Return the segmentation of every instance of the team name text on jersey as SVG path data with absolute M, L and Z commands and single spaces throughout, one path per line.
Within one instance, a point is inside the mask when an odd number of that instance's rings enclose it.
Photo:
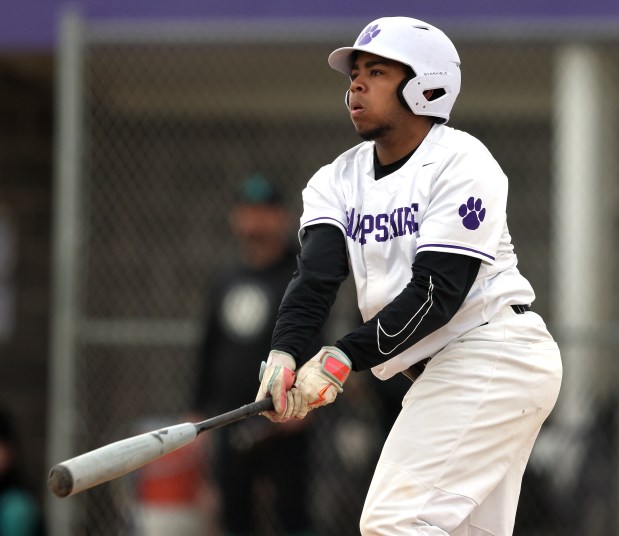
M 373 239 L 377 242 L 384 242 L 408 234 L 410 235 L 418 231 L 418 224 L 415 218 L 415 213 L 418 212 L 418 203 L 413 203 L 409 206 L 401 207 L 395 209 L 390 213 L 381 213 L 376 215 L 356 213 L 355 208 L 351 208 L 346 211 L 347 221 L 347 225 L 346 236 L 355 241 L 362 245 L 366 244 L 368 239 Z

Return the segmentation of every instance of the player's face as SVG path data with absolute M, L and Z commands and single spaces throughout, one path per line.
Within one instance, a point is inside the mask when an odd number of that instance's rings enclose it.
M 372 54 L 362 52 L 357 55 L 352 67 L 349 100 L 349 108 L 352 121 L 358 134 L 365 140 L 372 140 L 383 138 L 396 129 L 402 120 L 410 120 L 412 113 L 404 108 L 397 98 L 397 88 L 406 75 L 405 67 L 400 63 Z

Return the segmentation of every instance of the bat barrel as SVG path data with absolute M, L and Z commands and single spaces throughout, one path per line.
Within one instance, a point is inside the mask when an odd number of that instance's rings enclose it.
M 48 488 L 57 497 L 67 497 L 100 484 L 122 476 L 147 464 L 193 441 L 199 433 L 226 425 L 273 409 L 272 399 L 268 398 L 248 404 L 229 412 L 198 423 L 185 423 L 142 434 L 110 444 L 55 465 L 50 471 L 48 479 Z
M 196 425 L 192 423 L 183 423 L 115 442 L 58 464 L 51 468 L 48 480 L 48 488 L 55 495 L 59 497 L 66 497 L 124 475 L 173 451 L 193 441 L 197 435 Z
M 48 487 L 57 497 L 66 497 L 72 493 L 74 484 L 73 477 L 70 470 L 62 464 L 54 465 L 50 471 L 48 481 Z

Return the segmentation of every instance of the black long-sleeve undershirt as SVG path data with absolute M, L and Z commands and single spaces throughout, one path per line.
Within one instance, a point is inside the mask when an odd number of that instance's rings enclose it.
M 317 337 L 327 318 L 341 284 L 348 276 L 349 271 L 345 240 L 340 230 L 330 225 L 323 224 L 310 227 L 304 233 L 301 252 L 297 257 L 297 268 L 287 288 L 278 311 L 276 323 L 272 338 L 272 348 L 288 352 L 296 358 Z
M 464 255 L 427 251 L 417 255 L 412 267 L 413 277 L 400 294 L 376 315 L 334 343 L 350 357 L 355 371 L 363 370 L 377 365 L 406 349 L 449 322 L 466 297 L 477 275 L 481 263 L 479 259 Z M 271 346 L 297 357 L 317 335 L 325 322 L 340 286 L 349 273 L 345 239 L 340 230 L 332 225 L 320 224 L 306 228 L 302 241 L 302 249 L 297 258 L 297 268 L 280 306 Z M 387 336 L 379 342 L 377 338 L 378 322 L 384 334 L 402 333 L 396 337 Z

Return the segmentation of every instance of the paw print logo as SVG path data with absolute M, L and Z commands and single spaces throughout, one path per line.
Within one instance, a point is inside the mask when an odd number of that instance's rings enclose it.
M 469 199 L 459 207 L 459 214 L 462 218 L 462 222 L 465 227 L 470 230 L 476 230 L 480 225 L 480 223 L 484 221 L 486 213 L 486 209 L 482 207 L 482 200 L 470 196 Z
M 381 30 L 379 29 L 377 24 L 372 26 L 368 26 L 361 35 L 358 40 L 357 45 L 365 45 L 369 43 L 379 34 Z

